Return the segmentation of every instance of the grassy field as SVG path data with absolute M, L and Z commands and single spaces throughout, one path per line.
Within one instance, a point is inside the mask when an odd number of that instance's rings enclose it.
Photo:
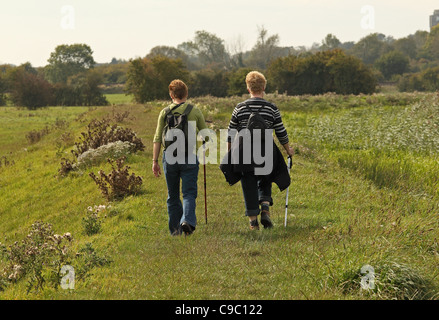
M 267 98 L 278 104 L 297 152 L 291 174 L 288 228 L 283 227 L 285 193 L 273 186 L 274 205 L 272 211 L 275 229 L 249 232 L 240 185 L 229 187 L 217 165 L 207 165 L 208 224 L 204 224 L 203 179 L 200 171 L 197 213 L 199 225 L 191 237 L 170 237 L 167 230 L 166 187 L 164 177 L 156 178 L 151 173 L 152 141 L 158 114 L 166 103 L 160 101 L 143 105 L 130 104 L 127 96 L 109 96 L 112 107 L 88 108 L 66 108 L 56 107 L 30 111 L 9 107 L 0 109 L 0 157 L 5 156 L 14 163 L 0 166 L 0 242 L 9 245 L 24 238 L 33 222 L 40 220 L 51 224 L 58 234 L 70 232 L 74 238 L 72 250 L 76 250 L 90 242 L 100 255 L 108 257 L 111 263 L 93 269 L 88 277 L 76 283 L 75 290 L 52 289 L 49 285 L 43 290 L 26 292 L 26 279 L 8 284 L 0 294 L 1 299 L 436 299 L 439 255 L 438 235 L 438 168 L 437 97 L 433 95 L 387 93 L 370 96 L 339 96 L 335 95 L 291 97 L 271 95 Z M 70 173 L 67 177 L 56 177 L 61 159 L 70 153 L 74 142 L 92 119 L 110 116 L 116 111 L 131 113 L 120 125 L 133 129 L 146 145 L 145 151 L 129 156 L 127 161 L 133 172 L 144 178 L 141 193 L 111 203 L 104 199 L 88 173 L 109 169 L 106 163 Z M 205 97 L 191 100 L 202 110 L 214 129 L 225 128 L 233 109 L 240 97 L 221 99 Z M 85 233 L 82 222 L 88 206 L 111 205 L 111 214 L 101 215 L 102 231 L 90 236 Z M 371 265 L 376 273 L 375 290 L 361 290 L 361 267 Z M 31 143 L 26 136 L 32 130 L 39 131 L 49 128 L 39 141 Z

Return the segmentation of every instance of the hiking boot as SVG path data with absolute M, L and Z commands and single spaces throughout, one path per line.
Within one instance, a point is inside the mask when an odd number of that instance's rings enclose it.
M 196 227 L 194 227 L 189 224 L 185 222 L 184 221 L 181 225 L 181 228 L 183 232 L 186 236 L 190 235 L 194 232 L 195 228 Z
M 259 230 L 260 228 L 259 229 L 259 224 L 257 219 L 256 219 L 252 221 L 250 221 L 250 230 Z
M 263 228 L 269 229 L 267 228 L 272 228 L 273 226 L 272 222 L 270 218 L 270 213 L 267 211 L 262 211 L 261 216 L 261 224 L 265 227 Z

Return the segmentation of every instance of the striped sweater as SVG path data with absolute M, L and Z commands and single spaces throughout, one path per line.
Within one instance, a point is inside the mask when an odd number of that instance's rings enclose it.
M 281 145 L 289 143 L 289 140 L 287 132 L 283 124 L 281 116 L 279 110 L 276 105 L 265 100 L 261 98 L 252 98 L 238 104 L 235 108 L 232 114 L 228 129 L 236 129 L 238 132 L 247 127 L 247 123 L 251 113 L 249 107 L 253 112 L 257 112 L 263 105 L 264 107 L 260 112 L 260 114 L 264 119 L 269 129 L 273 129 Z M 234 137 L 230 136 L 228 142 L 231 142 Z M 245 106 L 246 102 L 249 108 Z

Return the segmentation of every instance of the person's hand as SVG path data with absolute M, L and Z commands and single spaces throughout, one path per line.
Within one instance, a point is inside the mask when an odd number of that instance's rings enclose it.
M 288 156 L 291 157 L 294 155 L 294 149 L 290 146 L 287 144 L 283 145 L 283 146 Z
M 294 148 L 290 147 L 289 146 L 287 150 L 286 150 L 289 157 L 293 157 L 294 153 Z
M 158 162 L 153 162 L 152 169 L 153 172 L 156 177 L 160 177 L 161 175 L 161 171 L 160 166 Z

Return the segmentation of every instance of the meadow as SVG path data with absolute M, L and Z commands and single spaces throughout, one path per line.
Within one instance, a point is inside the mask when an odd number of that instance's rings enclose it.
M 274 205 L 272 209 L 274 229 L 251 232 L 244 214 L 244 204 L 240 184 L 229 187 L 217 165 L 207 164 L 208 224 L 204 223 L 203 177 L 200 169 L 197 231 L 190 237 L 170 237 L 167 230 L 166 187 L 164 177 L 155 178 L 151 171 L 152 141 L 158 114 L 168 101 L 157 101 L 142 105 L 132 103 L 130 98 L 122 95 L 107 96 L 112 106 L 94 108 L 72 107 L 51 107 L 33 111 L 12 107 L 0 107 L 0 156 L 7 160 L 0 167 L 0 242 L 7 246 L 26 237 L 32 223 L 39 221 L 50 223 L 58 234 L 70 233 L 73 238 L 71 250 L 75 252 L 88 243 L 111 262 L 95 268 L 70 291 L 47 286 L 42 290 L 25 290 L 29 278 L 7 283 L 0 293 L 0 299 L 322 299 L 436 299 L 439 282 L 437 278 L 439 261 L 438 228 L 439 134 L 437 129 L 439 104 L 437 94 L 407 94 L 390 92 L 383 94 L 348 96 L 329 94 L 318 96 L 290 96 L 271 94 L 266 97 L 278 105 L 296 152 L 291 173 L 288 226 L 283 227 L 285 194 L 273 186 Z M 127 156 L 127 162 L 131 171 L 144 178 L 140 192 L 120 200 L 109 201 L 103 197 L 89 173 L 110 169 L 106 162 L 71 172 L 65 178 L 57 175 L 62 157 L 67 157 L 89 122 L 123 112 L 130 112 L 118 125 L 132 128 L 145 144 L 145 150 Z M 212 129 L 226 128 L 234 107 L 243 97 L 220 98 L 202 97 L 190 100 L 202 110 Z M 90 235 L 84 230 L 83 219 L 89 215 L 88 208 L 99 205 L 112 206 L 98 214 L 101 225 L 101 231 Z M 360 270 L 367 265 L 374 270 L 374 286 L 363 290 L 360 282 L 369 276 Z M 34 141 L 30 132 L 43 132 Z M 0 270 L 8 264 L 4 257 L 0 264 Z

